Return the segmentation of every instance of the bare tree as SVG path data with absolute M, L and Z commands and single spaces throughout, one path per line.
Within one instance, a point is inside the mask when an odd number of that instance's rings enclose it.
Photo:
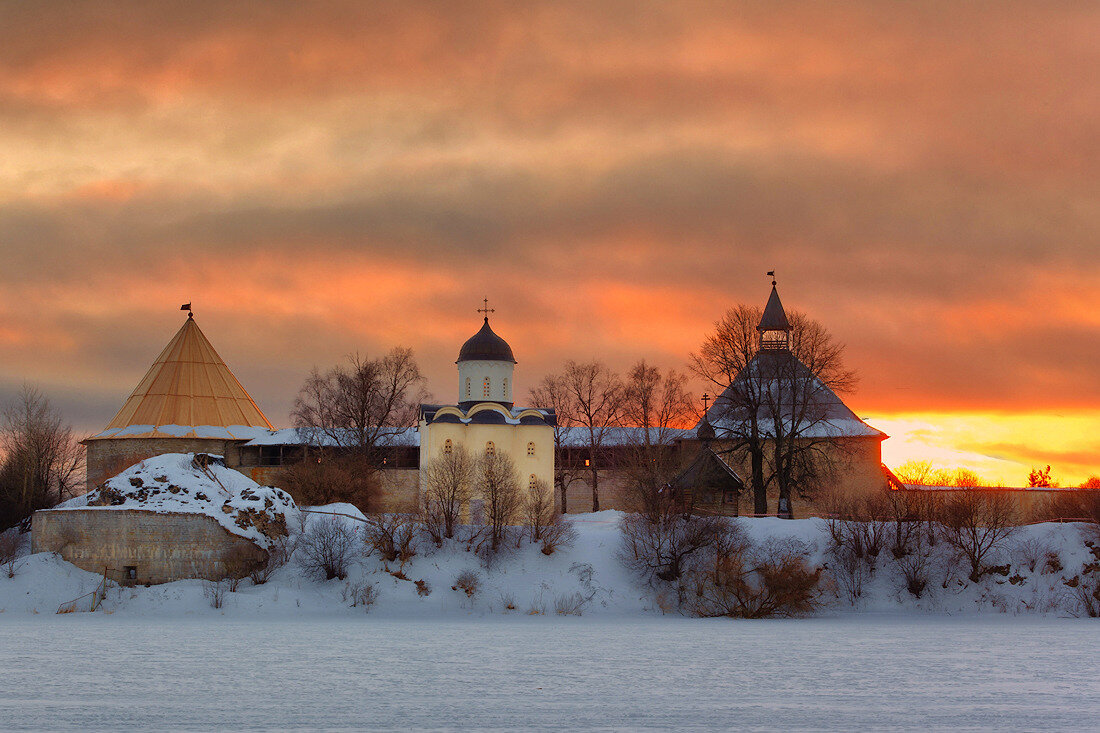
M 570 360 L 565 366 L 562 376 L 566 399 L 568 417 L 579 429 L 587 456 L 587 471 L 592 492 L 592 511 L 599 511 L 599 472 L 604 445 L 612 431 L 619 423 L 621 415 L 621 401 L 623 386 L 619 376 L 605 364 L 599 361 L 580 363 Z
M 4 410 L 0 427 L 0 448 L 4 456 L 0 469 L 0 528 L 7 527 L 24 520 L 37 510 L 51 506 L 76 495 L 83 482 L 84 447 L 74 438 L 71 427 L 65 424 L 60 413 L 38 389 L 25 383 L 17 398 Z
M 554 523 L 556 515 L 553 492 L 543 479 L 538 479 L 522 500 L 522 514 L 525 527 L 532 542 L 541 542 L 546 529 Z
M 381 470 L 386 451 L 395 444 L 397 438 L 415 424 L 419 404 L 425 398 L 424 379 L 409 348 L 396 347 L 383 357 L 369 360 L 357 354 L 349 356 L 345 365 L 339 365 L 324 373 L 314 369 L 300 390 L 292 412 L 292 420 L 302 436 L 317 449 L 307 454 L 306 461 L 331 460 L 335 455 L 352 464 L 359 475 L 374 474 Z
M 555 456 L 563 456 L 562 449 L 566 444 L 570 431 L 576 424 L 573 415 L 573 406 L 567 386 L 564 374 L 549 374 L 530 392 L 531 403 L 535 406 L 554 410 L 556 414 L 556 422 L 554 428 L 554 440 Z M 568 512 L 567 494 L 569 486 L 584 475 L 583 469 L 566 460 L 555 460 L 554 481 L 560 497 L 560 510 L 563 515 Z
M 428 461 L 424 477 L 424 513 L 429 522 L 442 526 L 444 538 L 453 538 L 455 528 L 461 518 L 462 507 L 469 501 L 475 470 L 475 461 L 462 444 L 452 446 L 450 452 L 444 452 Z
M 809 495 L 829 480 L 838 447 L 828 408 L 836 399 L 832 392 L 843 392 L 854 386 L 855 374 L 842 368 L 843 347 L 836 343 L 822 325 L 800 313 L 789 312 L 789 341 L 781 348 L 761 348 L 761 335 L 758 331 L 762 310 L 740 304 L 726 313 L 692 359 L 692 370 L 722 391 L 711 412 L 718 439 L 726 443 L 729 453 L 748 454 L 755 514 L 767 514 L 767 489 L 774 484 L 789 517 L 792 492 Z
M 632 367 L 622 390 L 622 424 L 636 429 L 625 431 L 626 456 L 620 468 L 630 499 L 631 509 L 645 514 L 655 521 L 670 496 L 666 488 L 679 468 L 680 460 L 674 446 L 680 429 L 697 419 L 692 399 L 686 389 L 687 377 L 673 369 L 662 374 L 660 369 L 642 360 Z
M 490 550 L 496 552 L 505 538 L 508 526 L 517 518 L 522 502 L 517 472 L 511 459 L 506 454 L 486 453 L 477 460 L 477 487 L 483 501 L 490 534 Z
M 1017 518 L 1012 499 L 1002 492 L 958 491 L 944 501 L 940 515 L 940 523 L 943 529 L 945 541 L 970 563 L 970 580 L 977 583 L 985 572 L 984 561 L 1017 531 Z

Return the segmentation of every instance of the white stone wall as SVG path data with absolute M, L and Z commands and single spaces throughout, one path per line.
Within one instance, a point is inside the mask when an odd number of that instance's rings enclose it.
M 465 361 L 458 363 L 459 381 L 458 402 L 479 401 L 495 401 L 512 403 L 515 392 L 514 377 L 514 364 L 506 361 Z M 490 391 L 487 397 L 484 392 L 484 379 L 489 379 Z M 467 380 L 469 380 L 470 390 L 467 395 Z

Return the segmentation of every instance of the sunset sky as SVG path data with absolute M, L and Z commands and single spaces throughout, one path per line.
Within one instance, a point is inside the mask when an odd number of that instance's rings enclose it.
M 621 369 L 640 358 L 681 369 L 723 311 L 741 302 L 763 306 L 773 268 L 785 303 L 822 321 L 847 348 L 847 362 L 862 378 L 848 405 L 893 437 L 883 445 L 887 464 L 924 457 L 1018 486 L 1032 465 L 1053 464 L 1055 478 L 1076 484 L 1100 468 L 1100 4 L 1087 2 L 609 2 L 402 2 L 335 3 L 0 3 L 0 398 L 7 402 L 25 379 L 40 385 L 82 433 L 102 429 L 181 322 L 180 303 L 192 301 L 199 324 L 272 421 L 282 426 L 304 374 L 355 350 L 371 356 L 398 344 L 414 347 L 438 400 L 454 398 L 456 350 L 478 328 L 481 297 L 497 309 L 492 325 L 517 353 L 520 392 L 568 358 L 601 358 Z

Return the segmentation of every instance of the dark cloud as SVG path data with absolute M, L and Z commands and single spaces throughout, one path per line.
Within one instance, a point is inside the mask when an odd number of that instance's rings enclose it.
M 0 29 L 0 145 L 8 152 L 0 178 L 0 378 L 9 386 L 30 375 L 63 395 L 75 414 L 108 418 L 176 326 L 166 315 L 178 300 L 204 302 L 203 324 L 240 377 L 279 423 L 304 372 L 356 349 L 376 352 L 398 342 L 417 347 L 441 396 L 451 391 L 453 351 L 468 333 L 472 301 L 489 294 L 531 381 L 566 357 L 600 356 L 621 367 L 642 355 L 680 365 L 727 306 L 764 298 L 764 270 L 779 269 L 786 302 L 822 320 L 849 346 L 848 359 L 864 376 L 853 402 L 859 411 L 1100 408 L 1100 326 L 1094 303 L 1100 279 L 1098 88 L 1100 13 L 1091 4 L 643 3 L 148 3 L 122 11 L 109 3 L 5 4 Z

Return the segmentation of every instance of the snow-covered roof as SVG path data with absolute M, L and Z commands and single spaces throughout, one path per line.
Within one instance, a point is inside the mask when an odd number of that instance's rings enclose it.
M 287 513 L 296 512 L 295 503 L 289 494 L 275 487 L 262 486 L 238 471 L 225 467 L 218 457 L 214 457 L 202 468 L 195 454 L 163 454 L 144 460 L 105 482 L 101 487 L 54 507 L 59 510 L 110 510 L 129 509 L 163 513 L 184 513 L 210 516 L 228 531 L 266 548 L 274 538 L 286 535 Z
M 343 445 L 350 445 L 354 442 L 350 430 L 346 440 L 336 440 L 333 435 L 314 429 L 287 428 L 275 430 L 257 432 L 244 446 L 307 445 L 317 447 L 333 447 Z M 386 446 L 403 447 L 418 447 L 420 443 L 419 433 L 415 427 L 408 427 L 385 436 L 384 442 Z
M 781 423 L 788 434 L 795 428 L 801 437 L 813 438 L 869 437 L 883 439 L 889 436 L 860 419 L 841 399 L 790 352 L 785 350 L 759 352 L 709 408 L 707 416 L 715 430 L 717 439 L 740 432 L 747 421 L 739 394 L 784 394 L 788 381 L 797 380 L 802 401 L 810 404 L 796 421 L 793 413 L 785 416 Z M 758 413 L 758 424 L 761 434 L 766 436 L 774 432 L 774 420 L 771 407 L 761 398 Z M 782 380 L 768 375 L 781 374 L 792 376 Z
M 116 428 L 109 428 L 88 438 L 88 440 L 125 438 L 194 438 L 228 440 L 250 440 L 277 431 L 268 428 L 242 425 L 221 426 L 203 425 L 132 425 Z
M 603 443 L 604 447 L 615 447 L 627 445 L 636 445 L 642 443 L 645 437 L 645 428 L 639 427 L 612 427 L 605 430 Z M 582 447 L 588 444 L 589 438 L 588 428 L 572 426 L 559 429 L 560 443 L 563 447 Z M 685 429 L 668 429 L 663 431 L 665 443 L 671 444 L 674 440 L 689 439 L 695 438 L 694 431 Z M 650 428 L 650 442 L 656 444 L 662 442 L 661 431 L 655 428 Z

